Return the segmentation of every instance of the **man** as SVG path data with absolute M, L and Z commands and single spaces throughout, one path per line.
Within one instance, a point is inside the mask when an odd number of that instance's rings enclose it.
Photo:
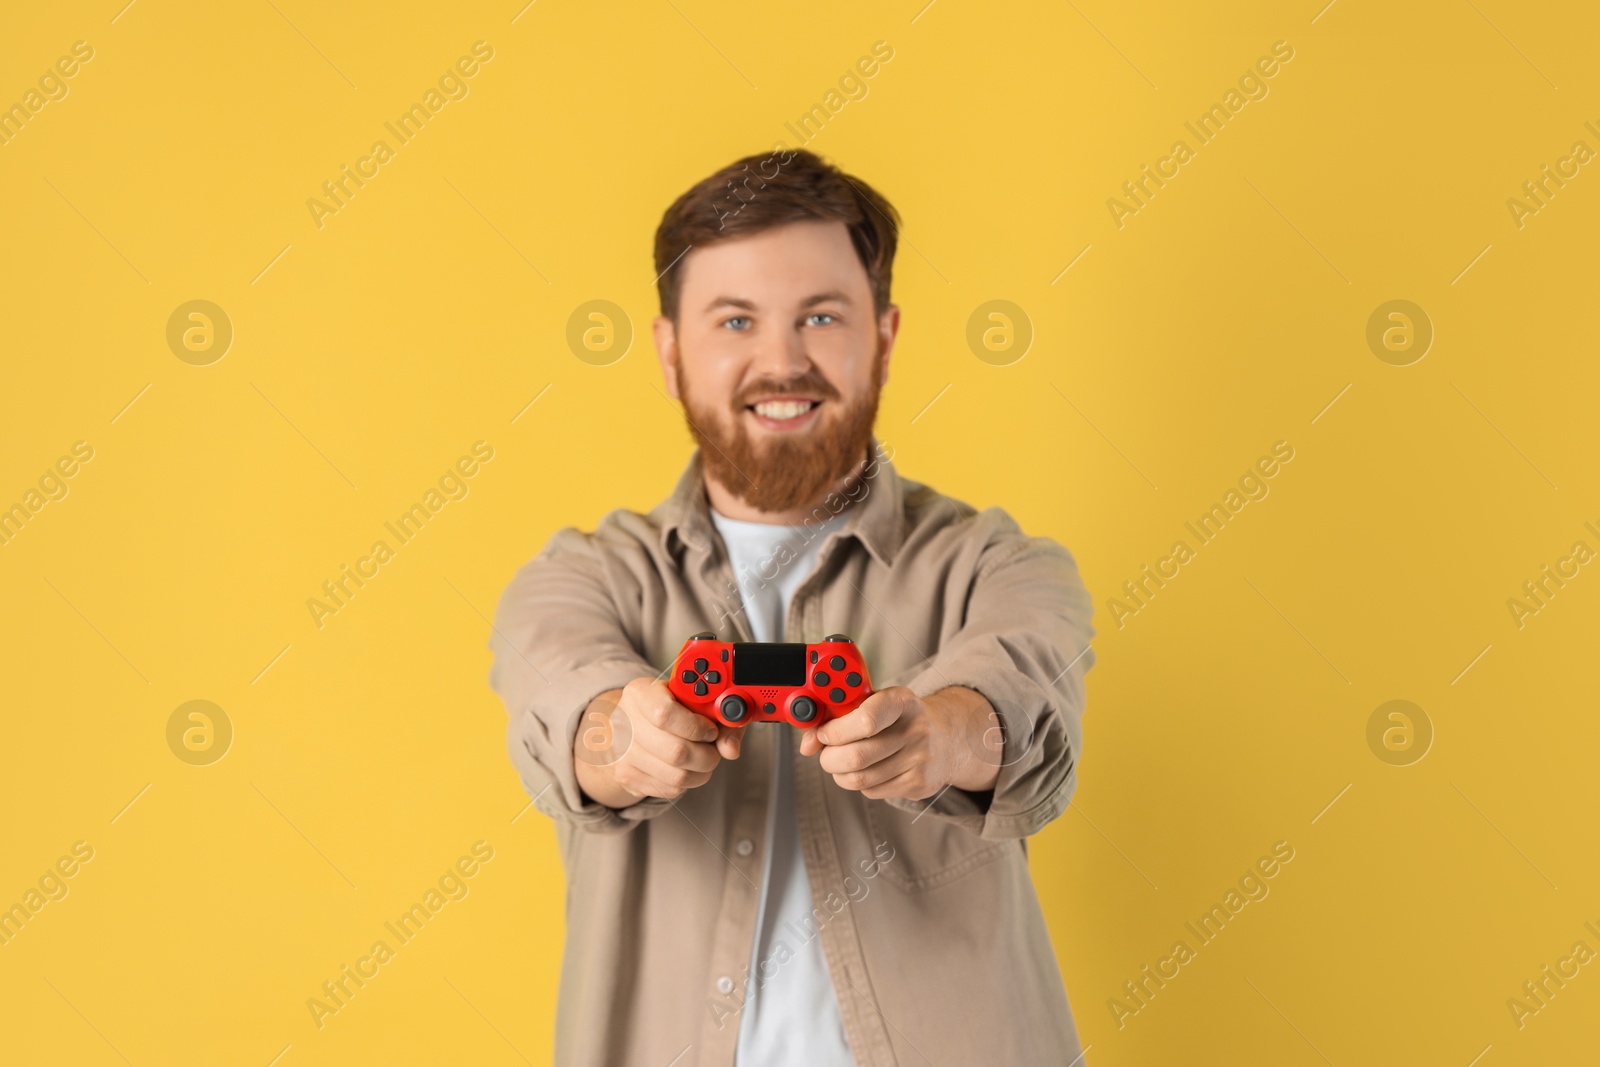
M 1027 865 L 1025 839 L 1062 813 L 1075 787 L 1093 607 L 1070 553 L 1050 540 L 1026 536 L 1001 509 L 976 510 L 898 475 L 872 428 L 901 316 L 889 299 L 898 214 L 877 191 L 803 150 L 744 158 L 695 185 L 667 210 L 655 238 L 661 309 L 653 331 L 668 392 L 682 403 L 697 449 L 672 496 L 647 515 L 613 510 L 592 535 L 564 528 L 512 580 L 497 609 L 490 680 L 510 711 L 510 755 L 537 807 L 556 821 L 568 883 L 566 948 L 557 1021 L 556 1062 L 563 1065 L 750 1067 L 919 1064 L 1064 1065 L 1081 1063 L 1079 1040 Z M 777 723 L 723 727 L 674 703 L 663 678 L 687 638 L 708 630 L 722 640 L 815 642 L 839 632 L 856 641 L 876 691 L 853 712 L 808 730 Z

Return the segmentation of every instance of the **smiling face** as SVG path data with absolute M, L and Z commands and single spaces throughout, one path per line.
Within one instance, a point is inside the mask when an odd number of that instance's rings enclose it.
M 898 327 L 899 309 L 891 305 L 877 315 L 867 274 L 843 222 L 804 220 L 695 248 L 682 260 L 677 321 L 658 317 L 653 327 L 669 394 L 683 402 L 692 433 L 699 442 L 713 506 L 732 517 L 781 522 L 806 514 L 865 463 L 878 401 Z

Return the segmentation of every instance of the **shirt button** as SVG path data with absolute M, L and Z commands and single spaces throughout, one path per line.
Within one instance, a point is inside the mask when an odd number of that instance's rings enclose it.
M 754 844 L 752 840 L 748 838 L 743 838 L 738 841 L 735 847 L 736 852 L 740 856 L 749 856 L 754 850 Z
M 725 995 L 731 993 L 733 989 L 733 982 L 731 978 L 727 976 L 722 976 L 717 979 L 715 986 L 718 992 Z

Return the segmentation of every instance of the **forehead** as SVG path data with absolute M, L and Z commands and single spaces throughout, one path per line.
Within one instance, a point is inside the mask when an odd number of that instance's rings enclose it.
M 787 224 L 694 248 L 685 257 L 681 267 L 680 298 L 682 308 L 689 313 L 701 311 L 706 304 L 721 297 L 737 297 L 759 303 L 774 304 L 802 300 L 815 293 L 832 289 L 870 298 L 870 281 L 856 252 L 844 223 L 836 220 L 809 220 Z

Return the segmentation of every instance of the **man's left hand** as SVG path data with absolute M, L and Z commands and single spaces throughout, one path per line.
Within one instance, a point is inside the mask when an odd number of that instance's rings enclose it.
M 874 692 L 854 711 L 804 732 L 799 749 L 804 756 L 820 752 L 819 763 L 841 788 L 859 792 L 871 799 L 902 798 L 916 800 L 930 798 L 950 786 L 972 791 L 991 790 L 997 781 L 1002 755 L 998 716 L 985 698 L 973 689 L 952 686 L 922 699 L 907 687 L 896 686 Z

